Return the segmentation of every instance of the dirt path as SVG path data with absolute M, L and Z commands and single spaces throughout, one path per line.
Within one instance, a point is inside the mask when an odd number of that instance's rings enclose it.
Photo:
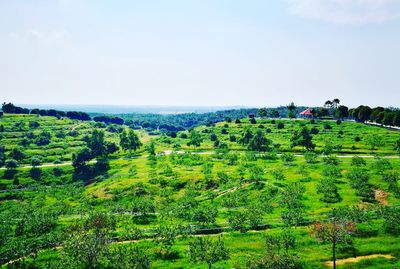
M 391 259 L 395 258 L 391 255 L 385 254 L 373 254 L 371 255 L 361 256 L 343 259 L 340 259 L 336 260 L 336 265 L 343 265 L 349 263 L 355 263 L 365 259 L 383 258 L 387 259 Z M 333 262 L 331 261 L 327 261 L 329 262 L 325 262 L 325 266 L 326 265 L 330 267 L 333 267 Z
M 379 202 L 381 204 L 386 206 L 388 205 L 388 201 L 387 200 L 388 194 L 382 190 L 378 189 L 376 189 L 375 192 L 375 200 Z

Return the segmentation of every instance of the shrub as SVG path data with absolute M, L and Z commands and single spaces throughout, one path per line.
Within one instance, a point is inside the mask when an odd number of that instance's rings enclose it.
M 267 128 L 266 131 L 266 133 L 271 133 L 273 131 L 269 128 Z
M 326 124 L 323 125 L 323 128 L 326 130 L 332 129 L 331 125 L 326 123 Z
M 353 166 L 364 166 L 366 165 L 366 161 L 361 157 L 357 156 L 353 156 L 355 157 L 352 157 L 351 164 Z
M 358 136 L 357 135 L 354 139 L 355 142 L 357 142 L 361 141 L 361 138 Z
M 316 163 L 318 157 L 316 153 L 312 151 L 308 151 L 304 153 L 304 157 L 307 163 Z
M 336 121 L 337 126 L 338 125 L 342 124 L 342 121 L 340 119 Z
M 318 128 L 317 127 L 313 127 L 312 129 L 311 127 L 310 133 L 315 135 L 316 134 L 320 133 L 319 132 Z
M 284 123 L 283 122 L 279 122 L 277 126 L 277 129 L 284 129 Z

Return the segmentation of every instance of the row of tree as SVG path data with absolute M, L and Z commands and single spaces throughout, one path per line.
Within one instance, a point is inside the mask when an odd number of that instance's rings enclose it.
M 68 112 L 52 109 L 47 110 L 35 108 L 31 110 L 27 108 L 18 107 L 11 103 L 3 103 L 2 105 L 2 109 L 4 113 L 15 114 L 31 114 L 43 116 L 51 116 L 59 118 L 63 117 L 67 117 L 71 119 L 73 119 L 87 121 L 91 120 L 91 119 L 90 115 L 84 112 L 74 111 L 68 111 Z

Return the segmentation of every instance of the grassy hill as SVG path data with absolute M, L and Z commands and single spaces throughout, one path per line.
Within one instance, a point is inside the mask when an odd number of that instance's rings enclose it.
M 194 128 L 204 141 L 197 147 L 187 145 L 193 132 L 184 131 L 169 135 L 150 136 L 143 131 L 137 131 L 144 146 L 132 155 L 121 150 L 109 155 L 106 167 L 99 168 L 95 160 L 88 165 L 95 169 L 91 177 L 81 178 L 71 165 L 71 156 L 87 145 L 83 138 L 95 129 L 104 130 L 106 141 L 119 143 L 119 132 L 126 127 L 106 125 L 99 123 L 23 115 L 5 115 L 0 121 L 0 125 L 4 126 L 0 142 L 6 148 L 5 157 L 9 157 L 14 148 L 19 148 L 23 155 L 19 162 L 21 168 L 0 170 L 0 225 L 1 261 L 15 267 L 52 268 L 61 265 L 74 268 L 97 266 L 102 268 L 125 267 L 129 256 L 131 265 L 136 261 L 143 269 L 149 261 L 152 268 L 206 268 L 206 262 L 192 262 L 189 247 L 199 236 L 216 240 L 220 235 L 229 253 L 229 259 L 216 261 L 212 268 L 254 268 L 250 263 L 269 255 L 266 246 L 266 236 L 276 236 L 288 232 L 295 238 L 296 246 L 287 253 L 305 268 L 324 268 L 331 257 L 331 245 L 317 240 L 312 234 L 313 224 L 331 220 L 332 208 L 341 209 L 341 220 L 349 221 L 357 227 L 350 240 L 341 244 L 337 254 L 339 259 L 374 254 L 389 254 L 393 259 L 379 258 L 369 259 L 341 266 L 341 268 L 389 268 L 399 266 L 400 246 L 398 235 L 400 196 L 398 181 L 400 162 L 395 146 L 400 137 L 399 132 L 353 122 L 337 123 L 333 121 L 285 120 L 257 119 L 255 123 L 243 118 L 240 123 L 226 122 Z M 272 141 L 268 152 L 249 152 L 247 144 L 238 143 L 247 128 L 254 134 L 259 130 Z M 292 134 L 305 126 L 314 132 L 315 153 L 305 153 L 302 147 L 291 147 Z M 45 165 L 39 166 L 40 176 L 34 173 L 29 165 L 33 156 L 41 156 Z M 45 144 L 37 143 L 44 131 L 50 134 L 50 139 Z M 153 142 L 158 156 L 151 156 L 146 149 Z M 96 244 L 100 240 L 106 249 Z M 281 257 L 283 251 L 274 255 Z

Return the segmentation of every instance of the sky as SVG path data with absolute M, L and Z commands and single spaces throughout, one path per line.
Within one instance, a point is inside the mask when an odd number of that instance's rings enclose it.
M 344 105 L 399 106 L 400 100 L 400 0 L 140 0 L 0 0 L 0 100 L 20 104 L 94 104 L 127 105 L 204 106 L 234 106 L 267 107 L 285 105 L 292 101 L 299 105 L 316 106 L 337 97 Z

